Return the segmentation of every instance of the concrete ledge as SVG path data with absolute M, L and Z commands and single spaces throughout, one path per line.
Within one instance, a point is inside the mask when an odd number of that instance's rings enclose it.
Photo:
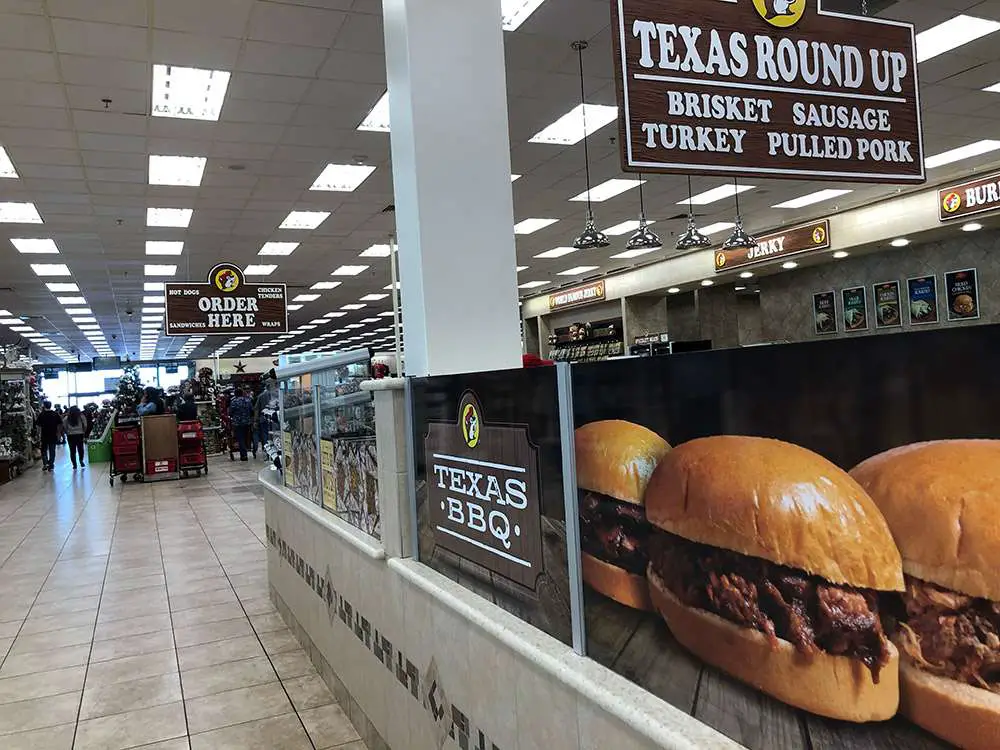
M 389 378 L 365 380 L 360 383 L 360 390 L 367 391 L 403 390 L 405 387 L 405 378 L 391 377 Z

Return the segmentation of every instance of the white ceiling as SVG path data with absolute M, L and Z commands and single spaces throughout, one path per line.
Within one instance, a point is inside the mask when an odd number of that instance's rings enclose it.
M 201 279 L 217 261 L 277 263 L 279 269 L 269 280 L 288 282 L 293 297 L 341 264 L 366 263 L 371 269 L 291 314 L 293 328 L 389 284 L 389 259 L 355 260 L 361 251 L 388 238 L 394 215 L 382 211 L 393 202 L 388 135 L 355 129 L 385 90 L 381 0 L 0 0 L 0 138 L 21 178 L 0 180 L 0 201 L 34 201 L 45 225 L 0 224 L 4 279 L 0 284 L 0 307 L 31 318 L 30 324 L 65 348 L 89 357 L 95 353 L 29 265 L 38 262 L 66 262 L 117 354 L 137 356 L 146 239 L 185 241 L 183 256 L 151 260 L 178 264 L 177 280 Z M 568 147 L 528 143 L 531 136 L 580 102 L 573 39 L 590 39 L 585 58 L 588 103 L 615 104 L 608 0 L 547 0 L 518 30 L 505 34 L 513 171 L 524 176 L 513 184 L 516 220 L 556 217 L 560 222 L 516 241 L 522 281 L 574 282 L 555 274 L 574 266 L 622 267 L 611 255 L 623 251 L 627 234 L 606 250 L 579 252 L 557 260 L 534 259 L 536 253 L 571 243 L 582 227 L 586 204 L 567 200 L 584 190 L 582 143 Z M 920 64 L 927 155 L 1000 135 L 1000 95 L 980 91 L 1000 80 L 999 35 L 993 35 Z M 895 194 L 893 187 L 762 180 L 740 199 L 751 232 Z M 149 117 L 152 65 L 158 63 L 233 71 L 221 118 L 217 123 Z M 899 0 L 882 14 L 914 22 L 920 32 L 960 12 L 1000 21 L 1000 0 Z M 646 210 L 665 242 L 682 231 L 686 182 L 677 177 L 651 177 L 645 188 Z M 149 186 L 146 179 L 149 153 L 208 156 L 200 188 Z M 308 191 L 325 164 L 359 161 L 378 168 L 354 193 Z M 594 183 L 620 175 L 614 124 L 589 137 Z M 638 194 L 633 190 L 595 207 L 602 228 L 637 217 Z M 195 214 L 188 230 L 145 227 L 146 207 L 192 208 Z M 845 198 L 796 211 L 772 209 L 773 204 L 827 187 L 854 188 Z M 331 216 L 315 231 L 278 230 L 279 222 L 292 210 L 330 210 Z M 22 256 L 7 241 L 16 237 L 50 237 L 58 243 L 62 256 Z M 389 309 L 388 299 L 290 340 L 295 344 Z M 297 241 L 303 244 L 289 257 L 259 258 L 256 253 L 266 241 Z M 733 219 L 730 200 L 699 208 L 701 225 Z M 931 181 L 948 178 L 996 159 L 996 154 L 931 171 Z M 722 184 L 717 178 L 694 178 L 696 193 Z M 184 342 L 162 338 L 158 355 L 175 352 Z M 239 355 L 266 339 L 255 338 L 230 351 Z M 220 344 L 210 339 L 195 351 L 202 356 Z M 841 10 L 854 0 L 830 0 Z

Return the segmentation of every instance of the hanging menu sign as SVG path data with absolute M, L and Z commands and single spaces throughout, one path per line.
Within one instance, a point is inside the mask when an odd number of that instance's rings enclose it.
M 623 170 L 632 172 L 693 173 L 751 177 L 770 176 L 804 179 L 848 179 L 855 182 L 922 183 L 925 179 L 914 34 L 912 24 L 822 11 L 820 0 L 611 0 Z
M 197 334 L 278 333 L 288 332 L 286 284 L 247 282 L 240 268 L 234 264 L 222 263 L 210 270 L 207 282 L 166 283 L 165 287 L 166 311 L 165 334 L 175 336 Z
M 602 280 L 555 293 L 549 295 L 549 310 L 556 310 L 605 300 L 606 292 L 605 281 Z
M 715 272 L 731 271 L 735 268 L 771 261 L 792 255 L 808 252 L 829 249 L 831 245 L 829 221 L 824 220 L 759 237 L 757 247 L 732 250 L 718 250 L 715 254 Z
M 1000 209 L 1000 174 L 995 174 L 947 187 L 939 190 L 939 221 L 944 222 L 965 218 L 972 215 Z

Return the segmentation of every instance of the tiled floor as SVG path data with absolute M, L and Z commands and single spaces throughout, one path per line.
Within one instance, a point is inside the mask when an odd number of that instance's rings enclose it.
M 118 750 L 137 747 L 146 750 L 364 750 L 363 743 L 272 606 L 267 595 L 263 502 L 255 479 L 259 464 L 213 460 L 208 477 L 152 484 L 109 486 L 105 466 L 72 471 L 62 448 L 54 476 L 34 469 L 0 489 L 0 747 L 4 750 Z

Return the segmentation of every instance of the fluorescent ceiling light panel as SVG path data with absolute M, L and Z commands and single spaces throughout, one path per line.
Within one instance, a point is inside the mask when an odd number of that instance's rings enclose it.
M 530 282 L 526 282 L 519 285 L 518 286 L 519 289 L 531 289 L 545 286 L 550 282 L 544 281 L 532 281 Z
M 918 64 L 1000 30 L 1000 22 L 960 14 L 940 24 L 916 35 L 916 57 Z
M 162 314 L 166 311 L 164 307 L 142 307 L 140 311 L 144 314 Z
M 279 226 L 280 229 L 292 229 L 313 230 L 317 228 L 330 216 L 330 212 L 320 211 L 291 211 L 282 222 Z
M 370 247 L 361 253 L 358 257 L 389 257 L 391 254 L 391 247 L 387 244 L 377 244 Z
M 825 189 L 795 198 L 773 206 L 772 207 L 778 209 L 795 209 L 804 207 L 835 198 L 851 193 L 853 190 L 845 189 Z
M 514 225 L 514 233 L 520 235 L 529 235 L 560 221 L 558 219 L 536 218 L 528 218 Z
M 300 243 L 296 242 L 266 242 L 261 248 L 257 255 L 266 256 L 289 256 L 299 247 Z
M 65 311 L 69 316 L 86 316 L 93 315 L 92 310 L 88 307 L 75 307 L 71 308 L 66 308 Z
M 533 143 L 555 144 L 567 146 L 579 143 L 586 135 L 590 135 L 607 125 L 617 120 L 618 110 L 616 106 L 587 104 L 585 108 L 582 104 L 576 106 L 566 114 L 536 134 L 529 141 Z M 586 119 L 586 134 L 584 128 L 584 119 Z
M 19 253 L 24 254 L 59 254 L 58 248 L 54 240 L 50 239 L 29 239 L 16 238 L 9 240 Z
M 245 267 L 244 274 L 250 276 L 267 276 L 273 273 L 277 269 L 277 265 L 257 264 L 252 264 Z
M 331 276 L 356 276 L 362 273 L 370 267 L 366 265 L 343 265 L 331 272 Z
M 92 316 L 87 317 L 76 317 L 70 318 L 78 325 L 82 323 L 87 323 L 92 324 L 97 322 L 96 318 Z
M 559 258 L 570 254 L 576 252 L 576 249 L 572 247 L 558 247 L 533 256 L 537 258 Z
M 299 294 L 291 301 L 296 302 L 311 302 L 319 299 L 321 295 L 317 294 Z
M 367 306 L 363 304 L 357 304 L 353 303 L 351 304 L 346 304 L 341 306 L 341 310 L 355 311 L 362 309 Z
M 71 273 L 66 264 L 31 264 L 31 268 L 35 274 L 41 277 L 62 276 L 71 276 Z
M 566 270 L 557 274 L 564 276 L 572 276 L 579 275 L 596 270 L 600 267 L 597 266 L 578 266 Z
M 641 248 L 639 249 L 629 250 L 610 256 L 612 259 L 630 259 L 642 256 L 662 248 Z
M 323 171 L 310 187 L 311 191 L 353 192 L 375 171 L 376 167 L 364 165 L 336 164 L 331 163 L 326 166 Z
M 292 311 L 296 311 L 302 309 L 303 305 L 299 304 L 291 304 L 287 305 L 287 310 Z
M 154 305 L 165 304 L 165 296 L 143 296 L 143 304 L 150 305 Z
M 647 182 L 644 180 L 614 178 L 591 188 L 590 192 L 591 202 L 603 202 Z M 587 202 L 587 191 L 584 192 L 570 199 L 571 201 L 580 202 Z
M 86 299 L 82 296 L 59 296 L 55 299 L 62 305 L 86 305 Z
M 164 282 L 149 282 L 145 282 L 143 287 L 145 292 L 162 292 L 165 290 L 165 286 Z
M 324 318 L 330 319 L 335 318 L 344 317 L 347 313 L 339 311 L 332 311 L 334 312 L 329 312 L 324 315 Z
M 522 177 L 522 175 L 520 174 L 512 174 L 511 177 L 511 183 L 515 182 L 516 181 Z
M 729 222 L 718 222 L 706 226 L 701 229 L 702 234 L 710 235 L 735 228 L 735 223 Z
M 6 150 L 0 145 L 0 178 L 18 178 L 18 175 L 14 166 Z
M 388 311 L 380 313 L 379 312 L 379 317 L 394 317 L 396 313 L 393 311 Z
M 158 64 L 153 66 L 153 76 L 151 114 L 155 117 L 162 117 L 214 121 L 218 122 L 230 79 L 230 72 Z
M 147 208 L 146 219 L 147 226 L 152 227 L 163 227 L 186 228 L 189 226 L 193 213 L 193 209 L 161 208 Z
M 145 264 L 144 269 L 144 276 L 172 276 L 176 274 L 177 266 L 168 264 Z
M 182 254 L 184 246 L 184 241 L 155 241 L 147 240 L 145 244 L 145 251 L 147 256 L 178 256 Z
M 310 287 L 310 289 L 322 291 L 334 289 L 341 285 L 341 282 L 317 282 Z
M 200 186 L 207 161 L 205 157 L 149 155 L 149 185 L 160 185 L 196 187 Z
M 690 198 L 690 203 L 694 205 L 705 205 L 735 196 L 738 193 L 743 193 L 755 189 L 756 186 L 743 184 L 738 186 L 728 183 L 701 193 Z M 687 206 L 689 202 L 688 198 L 678 202 L 677 205 Z
M 523 22 L 529 18 L 536 9 L 541 6 L 544 0 L 502 0 L 501 4 L 502 24 L 503 31 L 515 31 Z
M 353 323 L 351 324 L 347 324 L 346 327 L 348 329 L 357 329 L 365 327 L 361 324 L 357 323 Z
M 360 298 L 360 302 L 371 302 L 383 300 L 389 296 L 388 294 L 372 293 L 373 294 L 368 294 Z
M 620 236 L 633 233 L 639 228 L 639 220 L 629 220 L 604 230 L 605 235 Z M 647 220 L 646 225 L 652 225 L 656 223 L 654 220 Z
M 386 91 L 374 106 L 370 112 L 360 124 L 357 129 L 362 131 L 383 132 L 390 132 L 389 101 L 388 91 Z
M 329 323 L 329 320 L 325 318 L 318 318 L 311 321 L 310 320 L 310 324 L 317 325 L 324 325 Z
M 925 165 L 927 169 L 931 169 L 992 152 L 1000 149 L 1000 140 L 982 140 L 929 157 L 925 158 Z
M 43 222 L 34 204 L 29 202 L 0 202 L 0 223 L 9 223 L 42 224 Z
M 72 292 L 78 293 L 80 290 L 76 283 L 58 282 L 50 282 L 45 284 L 50 291 L 55 293 Z

